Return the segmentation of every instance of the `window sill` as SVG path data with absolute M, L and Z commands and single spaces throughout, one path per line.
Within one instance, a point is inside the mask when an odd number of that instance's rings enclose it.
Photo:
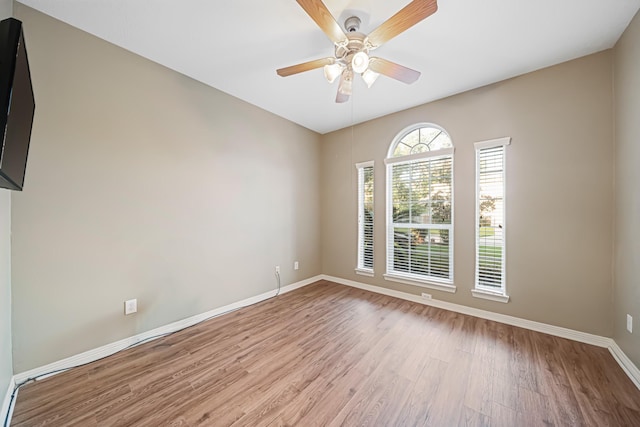
M 432 281 L 416 279 L 398 275 L 390 274 L 385 274 L 384 277 L 385 280 L 390 281 L 433 289 L 442 291 L 450 293 L 455 293 L 457 289 L 454 285 Z
M 508 295 L 482 290 L 473 289 L 475 290 L 471 290 L 473 297 L 484 299 L 497 302 L 508 303 L 510 298 Z
M 356 274 L 365 276 L 370 277 L 374 277 L 374 272 L 373 270 L 363 269 L 356 268 L 355 271 Z

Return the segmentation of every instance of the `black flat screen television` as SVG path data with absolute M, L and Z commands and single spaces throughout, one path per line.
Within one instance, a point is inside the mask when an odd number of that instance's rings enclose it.
M 35 103 L 26 48 L 24 41 L 21 21 L 12 18 L 0 21 L 0 128 L 2 135 L 0 150 L 0 188 L 22 191 L 24 184 L 24 180 L 35 107 Z

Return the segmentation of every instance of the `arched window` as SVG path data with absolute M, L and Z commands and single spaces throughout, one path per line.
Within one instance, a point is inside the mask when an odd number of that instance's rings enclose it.
M 413 126 L 401 133 L 399 138 L 397 137 L 391 146 L 390 157 L 399 157 L 444 149 L 453 147 L 451 140 L 448 134 L 442 129 L 433 125 L 420 125 L 419 127 Z
M 447 291 L 454 292 L 453 279 L 453 147 L 451 139 L 445 130 L 436 125 L 423 123 L 412 126 L 399 133 L 390 146 L 385 162 L 387 166 L 387 264 L 386 279 L 421 285 Z

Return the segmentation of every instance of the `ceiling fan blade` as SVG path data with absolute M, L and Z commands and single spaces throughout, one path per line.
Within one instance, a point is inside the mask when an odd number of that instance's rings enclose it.
M 323 58 L 283 68 L 277 70 L 277 74 L 282 77 L 284 77 L 308 71 L 322 67 L 326 65 L 330 65 L 335 62 L 335 58 L 327 57 L 328 58 Z
M 417 71 L 387 60 L 381 58 L 373 57 L 370 58 L 369 69 L 375 72 L 379 73 L 408 84 L 413 83 L 420 77 L 421 73 Z
M 333 42 L 337 44 L 347 39 L 345 34 L 340 26 L 331 14 L 325 5 L 321 0 L 296 0 L 306 12 L 316 23 L 320 28 Z
M 379 46 L 400 34 L 437 11 L 437 0 L 414 0 L 382 24 L 368 35 L 368 40 L 371 44 L 373 49 Z

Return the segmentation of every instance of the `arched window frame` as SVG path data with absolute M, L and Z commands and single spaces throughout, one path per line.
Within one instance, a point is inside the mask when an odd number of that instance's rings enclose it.
M 417 123 L 404 129 L 396 135 L 390 146 L 385 160 L 386 172 L 386 273 L 383 277 L 387 280 L 421 286 L 453 293 L 457 290 L 453 283 L 454 275 L 453 250 L 454 234 L 453 219 L 454 215 L 453 190 L 453 163 L 454 147 L 451 138 L 444 128 L 432 123 Z M 403 167 L 413 171 L 413 167 L 430 168 L 436 165 L 450 169 L 449 204 L 450 208 L 449 223 L 435 223 L 431 220 L 427 223 L 421 223 L 413 222 L 412 206 L 409 210 L 409 222 L 394 222 L 393 214 L 394 200 L 394 168 L 401 172 Z M 431 128 L 439 130 L 446 135 L 451 143 L 451 147 L 428 151 L 399 156 L 394 156 L 396 148 L 403 140 L 407 136 L 417 129 Z M 447 257 L 448 264 L 439 258 L 435 246 L 431 239 L 431 233 L 441 233 L 440 230 L 448 230 Z M 416 229 L 427 233 L 427 250 L 421 252 L 417 245 L 413 245 L 413 233 Z M 396 236 L 402 237 L 402 233 L 397 230 L 410 230 L 406 233 L 407 246 L 405 250 L 395 248 L 394 243 Z M 424 266 L 424 262 L 416 263 L 412 257 L 426 253 L 429 266 Z M 431 209 L 433 201 L 430 194 L 428 198 L 428 203 Z M 413 271 L 418 269 L 427 270 L 427 273 Z M 432 184 L 430 171 L 428 185 Z M 403 265 L 403 256 L 409 260 Z M 429 214 L 427 218 L 433 218 L 433 214 Z M 446 267 L 446 277 L 442 276 Z

